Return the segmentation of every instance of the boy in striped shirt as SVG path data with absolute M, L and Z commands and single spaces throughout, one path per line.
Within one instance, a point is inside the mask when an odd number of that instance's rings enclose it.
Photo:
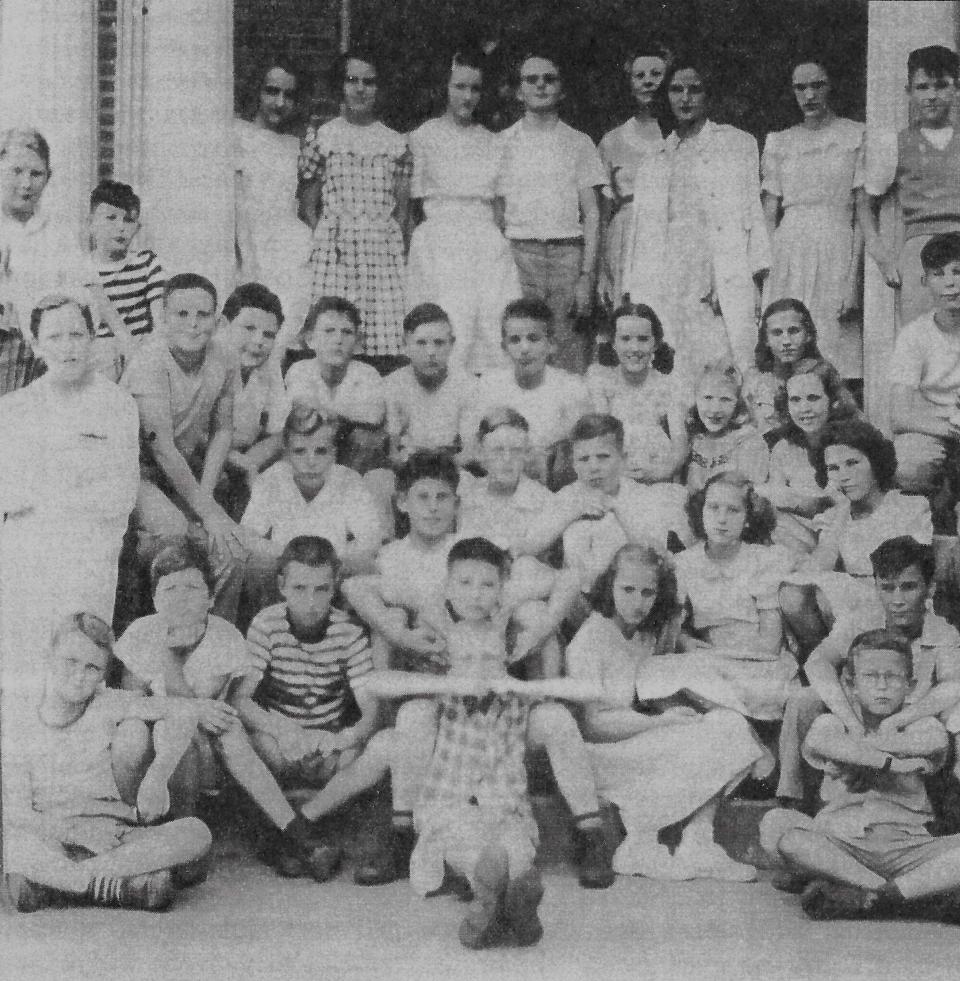
M 237 709 L 260 756 L 281 783 L 321 785 L 355 759 L 377 725 L 377 700 L 356 691 L 354 682 L 374 669 L 367 630 L 333 605 L 341 566 L 333 546 L 326 539 L 301 535 L 290 541 L 280 557 L 278 580 L 282 602 L 262 609 L 253 620 L 247 634 L 248 649 L 256 668 L 238 693 Z M 350 725 L 353 702 L 359 710 L 359 719 Z
M 164 275 L 156 253 L 149 250 L 130 251 L 131 243 L 140 230 L 140 199 L 129 185 L 105 179 L 95 187 L 90 197 L 90 237 L 100 281 L 110 301 L 127 326 L 132 338 L 140 338 L 152 332 L 162 316 Z

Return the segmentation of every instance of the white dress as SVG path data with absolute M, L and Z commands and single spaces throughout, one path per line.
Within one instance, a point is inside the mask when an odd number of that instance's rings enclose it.
M 839 317 L 854 245 L 854 193 L 863 183 L 864 124 L 843 118 L 835 118 L 826 126 L 815 131 L 800 125 L 768 135 L 761 163 L 763 191 L 780 199 L 783 214 L 772 240 L 773 256 L 770 273 L 764 287 L 764 305 L 784 297 L 798 298 L 808 307 L 816 325 L 820 350 L 837 368 L 842 377 L 860 377 L 863 369 L 860 327 L 840 324 Z
M 139 421 L 134 399 L 116 385 L 96 376 L 76 399 L 66 400 L 51 390 L 46 377 L 0 400 L 0 511 L 7 515 L 0 531 L 0 636 L 3 642 L 3 680 L 5 689 L 39 680 L 52 626 L 63 615 L 80 611 L 94 612 L 108 623 L 112 621 L 121 546 L 138 488 Z
M 683 820 L 765 757 L 765 752 L 742 716 L 726 710 L 713 710 L 704 715 L 698 723 L 656 728 L 616 742 L 586 743 L 599 795 L 617 805 L 628 833 L 652 831 Z M 567 651 L 567 673 L 572 677 L 599 683 L 612 702 L 623 708 L 633 707 L 637 670 L 661 657 L 649 654 L 640 636 L 627 640 L 614 622 L 594 612 L 572 640 Z
M 422 198 L 426 219 L 413 233 L 407 267 L 406 306 L 408 310 L 425 301 L 439 304 L 450 317 L 456 340 L 450 363 L 479 374 L 509 364 L 500 346 L 500 318 L 507 303 L 521 296 L 520 284 L 509 244 L 494 223 L 493 204 L 502 154 L 502 141 L 482 126 L 461 127 L 442 118 L 429 120 L 410 134 L 409 142 L 413 157 L 412 198 Z
M 754 650 L 761 611 L 779 610 L 778 589 L 793 565 L 790 555 L 778 547 L 743 544 L 734 560 L 720 564 L 708 557 L 702 543 L 676 556 L 678 591 L 690 601 L 694 627 L 699 631 L 723 629 L 725 636 L 740 635 L 736 643 L 661 656 L 647 662 L 637 674 L 637 696 L 642 701 L 665 698 L 682 692 L 706 704 L 719 705 L 754 719 L 773 720 L 781 718 L 789 684 L 796 674 L 797 664 L 784 647 L 771 655 Z
M 243 120 L 234 120 L 236 170 L 240 178 L 241 192 L 236 206 L 247 224 L 253 255 L 244 255 L 242 239 L 239 275 L 241 282 L 254 281 L 261 283 L 279 295 L 284 313 L 283 343 L 277 347 L 295 346 L 297 332 L 305 317 L 310 291 L 309 261 L 312 245 L 311 230 L 297 218 L 297 174 L 299 142 L 295 136 L 278 134 Z

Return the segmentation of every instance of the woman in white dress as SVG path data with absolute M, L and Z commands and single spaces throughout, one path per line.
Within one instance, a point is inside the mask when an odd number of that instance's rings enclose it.
M 812 60 L 797 63 L 792 72 L 792 89 L 804 119 L 789 129 L 768 134 L 761 163 L 763 207 L 772 241 L 773 259 L 764 294 L 765 304 L 788 296 L 801 300 L 809 310 L 816 325 L 820 349 L 846 379 L 862 377 L 861 331 L 848 317 L 860 309 L 858 274 L 863 242 L 855 210 L 856 193 L 863 183 L 864 124 L 837 116 L 829 106 L 830 79 L 822 63 Z
M 296 339 L 306 313 L 310 290 L 309 261 L 312 237 L 310 229 L 297 216 L 297 195 L 299 143 L 298 137 L 285 132 L 296 105 L 297 77 L 288 67 L 277 64 L 267 68 L 259 86 L 257 110 L 251 121 L 236 119 L 234 125 L 236 176 L 236 238 L 239 257 L 239 282 L 260 282 L 279 296 L 284 314 L 284 324 L 277 349 L 280 357 L 286 348 L 298 346 Z
M 3 658 L 3 689 L 8 694 L 41 680 L 43 655 L 53 623 L 75 610 L 86 610 L 112 622 L 121 544 L 139 485 L 138 414 L 132 396 L 99 375 L 93 367 L 94 327 L 90 310 L 65 294 L 44 298 L 31 317 L 31 331 L 36 349 L 48 367 L 44 377 L 0 400 L 0 512 L 5 515 L 0 531 L 0 636 Z
M 500 345 L 500 322 L 505 304 L 521 296 L 519 280 L 509 245 L 494 221 L 494 209 L 502 151 L 500 139 L 474 118 L 482 93 L 481 58 L 458 52 L 453 58 L 447 86 L 447 107 L 443 116 L 429 120 L 411 133 L 408 140 L 413 156 L 412 198 L 421 199 L 426 220 L 413 231 L 407 269 L 406 302 L 408 310 L 425 301 L 439 304 L 449 316 L 456 340 L 450 363 L 479 375 L 509 363 Z
M 623 267 L 627 252 L 627 234 L 630 222 L 630 205 L 633 199 L 635 181 L 649 164 L 651 157 L 658 158 L 665 153 L 666 147 L 659 117 L 665 110 L 662 97 L 662 87 L 666 75 L 669 53 L 657 45 L 646 45 L 633 50 L 624 65 L 634 103 L 634 116 L 607 133 L 600 142 L 598 149 L 608 179 L 601 200 L 602 256 L 601 280 L 597 291 L 611 307 L 618 307 L 623 300 Z
M 681 58 L 668 71 L 665 87 L 676 129 L 666 139 L 666 153 L 651 159 L 642 181 L 636 181 L 622 287 L 634 301 L 648 304 L 662 317 L 667 341 L 677 349 L 677 369 L 692 379 L 704 363 L 732 355 L 742 373 L 753 364 L 760 285 L 769 267 L 769 244 L 760 201 L 758 148 L 755 139 L 744 131 L 708 119 L 708 75 L 703 67 Z
M 668 559 L 646 545 L 626 545 L 617 552 L 608 571 L 599 580 L 594 596 L 594 611 L 567 649 L 567 674 L 599 684 L 609 696 L 609 703 L 585 708 L 584 732 L 599 794 L 618 806 L 627 835 L 614 856 L 614 871 L 663 879 L 716 878 L 749 882 L 756 878 L 754 868 L 732 861 L 713 839 L 713 821 L 719 803 L 749 772 L 768 770 L 771 760 L 741 715 L 720 708 L 701 714 L 690 708 L 660 707 L 660 711 L 636 710 L 636 678 L 643 665 L 674 650 L 679 631 L 680 610 L 675 576 Z M 685 820 L 681 841 L 673 856 L 656 838 L 660 829 Z

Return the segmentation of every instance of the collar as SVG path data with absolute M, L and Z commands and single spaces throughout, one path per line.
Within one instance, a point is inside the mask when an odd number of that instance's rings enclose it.
M 690 141 L 690 145 L 695 147 L 703 145 L 703 141 L 712 139 L 719 128 L 718 124 L 714 123 L 712 119 L 708 118 L 700 132 Z M 674 129 L 666 138 L 665 142 L 669 145 L 670 149 L 675 150 L 679 147 L 681 140 Z

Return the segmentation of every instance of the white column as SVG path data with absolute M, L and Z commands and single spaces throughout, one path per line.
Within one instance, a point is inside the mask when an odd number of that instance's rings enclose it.
M 122 0 L 118 28 L 117 147 L 116 176 L 134 185 L 143 201 L 144 241 L 157 251 L 168 275 L 185 271 L 199 272 L 211 279 L 223 295 L 234 286 L 234 182 L 232 136 L 233 102 L 233 0 Z
M 38 129 L 50 143 L 53 176 L 44 194 L 43 207 L 64 221 L 74 224 L 79 234 L 87 211 L 90 191 L 96 180 L 96 0 L 2 0 L 0 7 L 0 129 L 23 127 Z
M 868 16 L 867 96 L 867 132 L 896 132 L 907 125 L 906 64 L 909 51 L 932 43 L 955 47 L 958 3 L 953 0 L 870 0 Z M 888 428 L 888 390 L 886 382 L 886 367 L 890 361 L 895 334 L 893 293 L 885 285 L 873 260 L 868 255 L 865 260 L 864 305 L 864 370 L 866 407 L 871 419 L 884 429 Z M 894 215 L 892 207 L 887 204 L 881 218 L 881 230 L 892 247 Z

